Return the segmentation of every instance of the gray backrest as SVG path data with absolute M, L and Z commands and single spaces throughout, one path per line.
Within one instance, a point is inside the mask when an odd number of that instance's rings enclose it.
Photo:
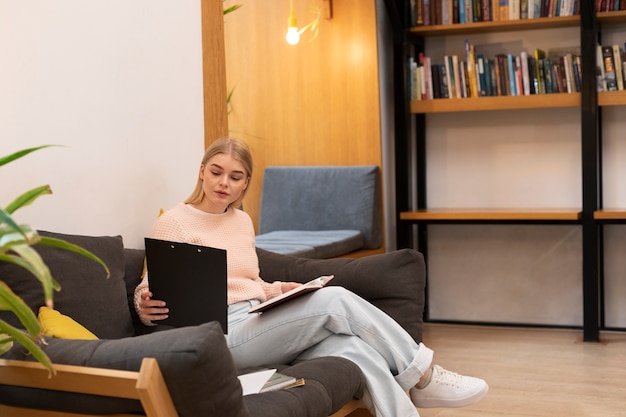
M 259 234 L 280 230 L 360 230 L 365 237 L 367 248 L 378 248 L 382 242 L 382 206 L 380 182 L 380 168 L 374 164 L 364 166 L 321 166 L 267 167 L 264 172 L 259 224 Z

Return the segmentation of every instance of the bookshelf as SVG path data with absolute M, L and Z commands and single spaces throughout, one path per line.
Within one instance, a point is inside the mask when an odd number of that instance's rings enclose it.
M 396 122 L 405 125 L 397 128 L 396 147 L 397 247 L 416 247 L 428 257 L 428 227 L 439 224 L 456 225 L 524 224 L 541 225 L 577 225 L 581 230 L 583 341 L 599 341 L 600 330 L 604 329 L 602 280 L 603 260 L 603 225 L 609 223 L 626 223 L 626 208 L 603 209 L 602 195 L 602 173 L 601 108 L 626 105 L 626 91 L 597 92 L 596 78 L 583 75 L 595 74 L 596 56 L 596 45 L 600 43 L 601 25 L 620 25 L 626 23 L 626 11 L 595 13 L 593 2 L 582 2 L 579 15 L 571 16 L 504 21 L 410 27 L 406 27 L 406 36 L 396 53 L 397 59 L 404 63 L 408 57 L 423 52 L 430 38 L 469 36 L 476 34 L 528 31 L 561 28 L 575 28 L 579 30 L 583 78 L 580 92 L 521 96 L 494 96 L 490 97 L 418 100 L 407 100 L 407 69 L 396 91 L 403 91 L 404 101 L 398 100 L 396 106 L 405 108 L 410 117 L 397 116 Z M 581 174 L 580 207 L 556 209 L 536 208 L 501 209 L 497 208 L 458 208 L 430 207 L 427 203 L 427 173 L 426 115 L 454 118 L 457 113 L 565 109 L 580 109 L 580 166 Z

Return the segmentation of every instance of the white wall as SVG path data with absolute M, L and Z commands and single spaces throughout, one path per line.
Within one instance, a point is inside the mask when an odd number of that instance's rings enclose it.
M 54 195 L 41 197 L 35 204 L 16 213 L 16 220 L 45 230 L 93 235 L 122 235 L 127 247 L 141 248 L 160 207 L 168 208 L 185 198 L 191 192 L 203 150 L 203 116 L 200 0 L 0 0 L 0 155 L 6 155 L 23 148 L 45 144 L 60 144 L 66 146 L 39 151 L 0 169 L 0 205 L 5 206 L 24 190 L 47 183 L 53 187 Z

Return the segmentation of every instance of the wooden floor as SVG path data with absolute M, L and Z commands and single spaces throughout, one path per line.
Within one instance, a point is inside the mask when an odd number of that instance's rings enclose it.
M 572 330 L 536 329 L 434 324 L 425 324 L 424 343 L 435 351 L 434 362 L 459 373 L 482 377 L 489 383 L 490 391 L 484 400 L 469 407 L 453 409 L 419 409 L 421 417 L 489 417 L 494 416 L 531 417 L 611 417 L 626 416 L 626 333 L 601 333 L 601 343 L 585 343 L 581 341 L 582 331 Z

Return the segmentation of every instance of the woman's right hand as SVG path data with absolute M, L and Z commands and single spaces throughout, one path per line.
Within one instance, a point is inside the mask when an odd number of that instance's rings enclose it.
M 141 320 L 145 322 L 150 322 L 167 319 L 169 310 L 166 306 L 165 302 L 161 300 L 154 300 L 151 298 L 153 295 L 150 291 L 146 290 L 141 293 L 139 304 L 139 315 Z

